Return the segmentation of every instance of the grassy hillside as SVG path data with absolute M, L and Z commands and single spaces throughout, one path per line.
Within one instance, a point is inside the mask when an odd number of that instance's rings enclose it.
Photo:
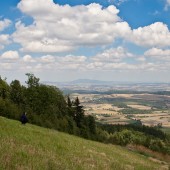
M 137 170 L 168 169 L 167 165 L 144 156 L 128 151 L 128 150 L 118 146 L 104 144 L 83 139 L 53 130 L 43 128 L 29 124 L 21 125 L 20 122 L 0 117 L 0 170 L 27 170 L 25 169 L 34 170 L 54 170 L 58 169 L 63 170 L 89 170 L 93 169 L 102 170 L 111 170 L 109 169 L 118 170 L 129 170 L 133 169 Z

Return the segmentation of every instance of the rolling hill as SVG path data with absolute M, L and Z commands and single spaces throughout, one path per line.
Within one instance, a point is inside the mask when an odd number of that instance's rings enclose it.
M 20 122 L 2 117 L 0 117 L 0 170 L 23 170 L 27 169 L 36 170 L 40 170 L 44 169 L 55 170 L 59 169 L 62 170 L 89 170 L 93 169 L 102 170 L 133 170 L 131 169 L 140 170 L 151 170 L 162 169 L 160 170 L 168 169 L 168 166 L 160 161 L 156 161 L 148 157 L 130 151 L 125 148 L 118 146 L 108 144 L 104 144 L 84 139 L 53 130 L 44 128 L 29 124 L 21 125 Z

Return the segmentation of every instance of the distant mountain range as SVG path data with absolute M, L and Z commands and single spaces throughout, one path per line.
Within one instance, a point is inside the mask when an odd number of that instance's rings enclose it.
M 127 82 L 123 82 L 107 81 L 96 80 L 88 79 L 78 79 L 76 80 L 64 82 L 52 82 L 48 81 L 42 82 L 42 83 L 54 85 L 107 85 L 122 84 L 130 84 Z
M 132 85 L 139 84 L 153 84 L 151 85 L 156 84 L 169 84 L 167 83 L 159 83 L 149 82 L 151 83 L 147 82 L 149 83 L 139 82 L 130 82 L 114 81 L 104 81 L 100 80 L 84 79 L 77 79 L 77 80 L 62 82 L 55 82 L 47 81 L 41 82 L 45 84 L 58 85 L 84 85 L 82 84 L 87 85 L 117 85 L 115 84 L 119 85 L 134 84 Z
M 47 81 L 41 82 L 44 84 L 56 86 L 61 89 L 66 91 L 69 90 L 76 91 L 74 90 L 92 91 L 101 91 L 118 90 L 143 91 L 170 91 L 170 83 L 160 83 L 152 82 L 148 83 L 140 82 L 130 82 L 112 81 L 106 81 L 87 79 L 76 79 L 78 80 L 63 82 L 55 82 Z

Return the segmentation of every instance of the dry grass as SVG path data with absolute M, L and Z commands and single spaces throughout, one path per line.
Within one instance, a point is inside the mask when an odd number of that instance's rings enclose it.
M 111 96 L 115 98 L 131 98 L 135 95 L 133 94 L 112 94 Z
M 128 149 L 133 151 L 137 151 L 146 155 L 148 155 L 149 159 L 155 162 L 160 162 L 158 163 L 166 164 L 167 166 L 167 161 L 169 164 L 170 160 L 170 155 L 166 154 L 165 154 L 151 150 L 141 145 L 134 145 L 130 144 L 126 146 Z
M 86 104 L 84 105 L 85 107 L 85 114 L 93 114 L 91 113 L 98 114 L 107 114 L 112 115 L 116 115 L 120 114 L 118 112 L 119 109 L 116 107 L 114 107 L 110 104 Z M 116 109 L 118 110 L 115 110 Z

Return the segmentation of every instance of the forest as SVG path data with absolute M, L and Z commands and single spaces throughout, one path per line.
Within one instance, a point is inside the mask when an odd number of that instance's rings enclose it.
M 28 119 L 29 123 L 48 128 L 57 130 L 78 136 L 91 140 L 93 140 L 105 143 L 110 143 L 125 146 L 128 144 L 142 145 L 152 150 L 160 152 L 167 154 L 170 154 L 170 139 L 168 135 L 161 131 L 160 127 L 147 127 L 141 124 L 128 125 L 108 125 L 100 124 L 95 122 L 95 118 L 91 115 L 85 115 L 83 107 L 80 102 L 78 96 L 73 100 L 70 99 L 69 95 L 64 96 L 61 90 L 54 86 L 47 85 L 40 83 L 40 79 L 30 73 L 26 73 L 27 79 L 25 82 L 25 85 L 22 85 L 19 80 L 14 80 L 9 84 L 7 83 L 7 79 L 0 77 L 0 116 L 6 117 L 11 119 L 20 120 L 21 115 L 26 112 Z

